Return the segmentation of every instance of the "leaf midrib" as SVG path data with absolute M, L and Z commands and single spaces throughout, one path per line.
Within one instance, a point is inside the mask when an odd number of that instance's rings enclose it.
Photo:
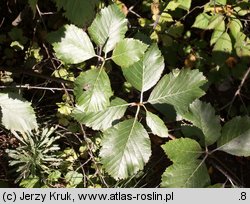
M 94 91 L 96 88 L 96 84 L 99 84 L 97 82 L 100 75 L 103 70 L 104 69 L 100 69 L 94 83 L 93 88 L 90 92 L 90 97 L 86 104 L 87 104 L 87 109 L 86 107 L 87 113 L 89 108 L 89 107 L 91 103 L 91 100 L 93 96 L 95 91 Z
M 123 159 L 125 152 L 125 150 L 127 146 L 129 140 L 132 134 L 132 132 L 134 128 L 136 122 L 136 118 L 135 117 L 130 131 L 126 141 L 124 144 L 124 149 L 123 147 L 122 155 L 119 160 L 119 163 L 121 163 L 122 158 Z M 122 165 L 120 165 L 118 171 L 119 172 L 120 172 L 121 166 Z
M 168 98 L 174 96 L 182 94 L 188 92 L 192 91 L 193 89 L 197 89 L 199 88 L 194 88 L 192 89 L 187 89 L 184 91 L 182 91 L 175 93 L 168 94 L 162 97 L 161 97 L 154 99 L 148 100 L 149 103 L 155 102 L 156 100 L 156 102 L 162 99 Z

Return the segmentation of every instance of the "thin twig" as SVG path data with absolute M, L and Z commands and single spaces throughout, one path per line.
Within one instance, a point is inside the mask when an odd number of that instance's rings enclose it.
M 1 28 L 5 20 L 5 18 L 4 16 L 0 24 L 0 28 Z
M 140 18 L 142 17 L 134 11 L 133 12 L 133 8 L 136 7 L 134 5 L 132 6 L 128 9 L 128 12 L 130 12 Z
M 42 16 L 42 13 L 39 8 L 37 4 L 36 5 L 36 10 L 37 10 L 43 25 L 44 25 L 45 30 L 47 31 L 47 29 L 46 25 Z
M 187 16 L 195 10 L 197 9 L 201 9 L 205 7 L 206 5 L 206 4 L 202 6 L 197 6 L 192 9 L 186 14 L 181 18 L 178 20 L 180 21 L 184 20 Z
M 245 83 L 247 79 L 249 74 L 250 74 L 250 66 L 247 71 L 245 73 L 239 86 L 238 87 L 238 88 L 235 93 L 231 101 L 225 105 L 221 108 L 219 109 L 222 110 L 228 106 L 229 106 L 229 113 L 230 111 L 232 106 L 236 98 L 236 97 L 241 95 L 241 91 L 243 86 Z
M 98 174 L 103 183 L 106 187 L 110 187 L 109 186 L 106 182 L 103 175 L 102 174 L 98 165 L 95 159 L 95 156 L 93 154 L 90 141 L 89 140 L 86 135 L 86 133 L 84 129 L 82 124 L 80 124 L 81 130 L 83 135 L 84 141 L 85 141 L 87 145 L 88 153 L 91 159 L 95 166 L 97 174 Z
M 54 91 L 65 91 L 65 88 L 61 88 L 49 87 L 31 86 L 28 84 L 24 84 L 26 85 L 14 85 L 4 86 L 0 86 L 0 89 L 12 88 L 27 89 L 32 89 L 47 90 L 52 91 L 54 94 Z M 66 89 L 66 90 L 71 92 L 74 90 L 72 89 Z
M 171 134 L 168 134 L 168 136 L 171 140 L 175 140 L 177 138 Z
M 236 91 L 235 95 L 239 95 L 242 88 L 244 84 L 247 79 L 249 74 L 250 74 L 250 66 L 244 75 L 242 80 L 239 86 L 237 91 Z
M 241 183 L 241 182 L 237 176 L 226 166 L 217 158 L 213 155 L 212 156 L 210 151 L 210 157 L 218 162 L 218 164 L 217 164 L 212 160 L 209 161 L 211 164 L 213 166 L 218 170 L 230 181 L 232 185 L 236 185 L 236 186 L 240 187 L 244 186 Z
M 30 70 L 27 70 L 21 67 L 22 68 L 18 67 L 12 67 L 14 68 L 5 67 L 0 67 L 0 71 L 4 71 L 11 72 L 17 74 L 23 74 L 35 77 L 44 79 L 55 82 L 60 83 L 64 83 L 73 84 L 73 82 L 68 80 L 63 79 L 54 77 L 41 74 L 35 72 Z
M 136 6 L 142 2 L 143 1 L 139 0 L 137 2 L 128 9 L 128 11 L 132 13 L 138 17 L 141 18 L 141 16 L 132 10 L 136 7 Z
M 228 180 L 229 180 L 232 186 L 235 187 L 235 186 L 240 187 L 240 186 L 229 174 L 218 165 L 214 163 L 213 162 L 213 166 L 224 175 L 227 179 Z
M 54 12 L 42 12 L 39 14 L 44 15 L 54 15 L 56 13 Z
M 154 27 L 153 28 L 154 31 L 159 22 L 161 15 L 166 11 L 161 11 L 157 16 L 155 22 L 152 24 L 150 25 Z M 184 20 L 186 17 L 188 15 L 194 11 L 194 10 L 203 8 L 206 6 L 204 5 L 202 6 L 197 6 L 195 7 L 185 15 L 181 18 L 178 20 L 180 21 Z
M 43 46 L 52 64 L 55 70 L 57 69 L 57 67 L 54 62 L 45 44 L 43 42 Z M 68 90 L 65 86 L 64 83 L 61 83 L 62 86 L 64 91 L 65 91 L 65 95 L 66 94 L 69 99 L 70 97 L 70 96 L 68 92 Z M 70 100 L 71 105 L 73 106 L 75 104 Z
M 155 29 L 158 24 L 162 13 L 161 13 L 159 14 L 158 14 L 154 23 L 153 24 L 153 30 L 155 30 Z

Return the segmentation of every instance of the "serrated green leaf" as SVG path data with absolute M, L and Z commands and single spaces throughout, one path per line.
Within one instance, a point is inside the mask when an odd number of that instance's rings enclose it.
M 210 44 L 211 45 L 215 44 L 217 41 L 222 35 L 224 33 L 226 28 L 225 27 L 225 21 L 222 21 L 214 30 L 211 37 Z
M 231 39 L 228 33 L 224 32 L 216 42 L 214 46 L 213 51 L 219 52 L 230 53 L 232 52 L 232 44 Z
M 7 129 L 13 131 L 18 131 L 24 133 L 30 133 L 31 131 L 32 130 L 37 128 L 38 127 L 35 114 L 33 109 L 30 103 L 22 99 L 18 96 L 5 93 L 0 93 L 0 110 L 1 122 L 5 127 Z
M 61 172 L 59 170 L 55 170 L 53 171 L 49 174 L 47 179 L 49 180 L 47 181 L 54 182 L 58 181 L 58 180 L 61 176 Z
M 222 129 L 222 133 L 221 137 L 218 141 L 217 143 L 218 149 L 237 156 L 250 156 L 250 117 L 246 116 L 242 117 L 236 117 L 231 120 L 224 125 Z
M 32 188 L 36 187 L 39 182 L 40 178 L 39 180 L 39 177 L 34 176 L 34 177 L 31 176 L 25 179 L 22 179 L 20 183 L 20 186 L 26 188 Z
M 154 86 L 157 82 L 159 80 L 164 68 L 164 60 L 158 47 L 156 44 L 153 44 L 148 50 L 145 54 L 143 58 L 139 61 L 128 67 L 124 68 L 122 68 L 123 73 L 128 82 L 133 85 L 136 89 L 142 92 L 144 92 L 148 90 Z
M 239 32 L 237 36 L 235 46 L 234 46 L 236 50 L 237 55 L 240 57 L 250 57 L 250 40 L 244 33 L 240 32 Z
M 166 13 L 168 12 L 164 10 L 160 16 L 159 20 L 159 24 L 165 23 L 168 22 L 173 22 L 174 21 L 172 17 L 169 13 Z
M 179 6 L 177 7 L 184 9 L 185 10 L 189 10 L 190 9 L 192 0 L 177 0 L 177 3 L 179 3 Z
M 55 0 L 57 5 L 58 9 L 63 8 L 64 8 L 65 12 L 64 14 L 66 18 L 67 18 L 73 23 L 81 27 L 91 22 L 95 15 L 95 7 L 99 1 L 100 0 L 93 0 L 89 1 L 85 0 Z
M 24 34 L 23 30 L 20 28 L 15 27 L 11 29 L 8 33 L 9 36 L 12 40 L 12 42 L 16 41 L 22 46 L 28 42 L 28 39 Z
M 188 138 L 182 138 L 178 139 L 172 140 L 161 146 L 168 157 L 172 162 L 181 164 L 188 163 L 192 162 L 199 158 L 203 152 L 199 144 L 199 143 L 192 139 Z
M 165 172 L 163 173 L 162 178 L 161 187 L 168 188 L 200 188 L 208 186 L 210 184 L 210 180 L 206 166 L 202 161 L 198 160 L 195 161 L 183 164 L 179 163 L 176 163 L 167 168 Z
M 86 112 L 82 110 L 81 106 L 75 108 L 72 115 L 77 121 L 82 123 L 89 127 L 90 127 L 94 130 L 105 130 L 109 128 L 113 125 L 113 122 L 120 119 L 124 114 L 129 104 L 125 101 L 119 98 L 115 98 L 115 99 L 111 101 L 110 106 L 103 110 L 98 112 L 92 112 L 86 113 Z
M 73 25 L 65 25 L 57 31 L 50 34 L 48 38 L 49 40 L 52 44 L 55 51 L 56 56 L 65 63 L 68 64 L 75 64 L 83 62 L 95 56 L 96 56 L 95 53 L 94 48 L 87 34 L 81 29 Z
M 175 38 L 179 38 L 183 36 L 184 26 L 181 22 L 176 22 L 176 23 L 170 26 L 167 30 L 168 31 L 165 31 L 168 35 L 173 37 Z
M 132 65 L 136 62 L 138 62 L 143 55 L 146 50 L 148 46 L 140 41 L 131 38 L 127 38 L 117 43 L 115 48 L 113 52 L 112 59 L 116 64 L 122 67 L 128 67 Z
M 81 110 L 87 112 L 85 113 L 93 112 L 97 112 L 106 109 L 110 104 L 109 98 L 113 95 L 111 87 L 109 78 L 106 72 L 102 69 L 92 69 L 85 72 L 83 72 L 79 75 L 75 81 L 74 95 L 76 96 L 77 106 L 81 106 Z
M 101 144 L 100 157 L 101 155 L 101 161 L 107 173 L 116 179 L 123 179 L 127 178 L 131 176 L 140 170 L 142 170 L 145 164 L 148 161 L 151 154 L 151 149 L 150 140 L 147 132 L 144 128 L 139 122 L 134 119 L 130 119 L 122 122 L 112 127 L 105 131 Z
M 106 53 L 114 49 L 115 45 L 124 38 L 128 28 L 127 29 L 127 24 L 128 22 L 125 16 L 120 10 L 116 4 L 113 4 L 101 10 L 99 14 L 97 14 L 96 18 L 88 29 L 90 35 L 94 42 L 99 46 L 104 46 L 103 51 Z
M 192 27 L 203 29 L 207 29 L 207 28 L 209 24 L 209 22 L 211 18 L 211 16 L 209 16 L 209 15 L 205 13 L 202 13 L 198 15 L 195 20 L 194 25 L 193 23 Z
M 224 188 L 224 184 L 221 183 L 217 183 L 212 185 L 207 186 L 207 188 Z
M 234 13 L 238 14 L 236 15 L 239 16 L 244 16 L 250 13 L 250 8 L 249 10 L 250 4 L 250 2 L 246 0 L 242 0 L 244 1 L 238 2 L 237 3 L 235 7 L 233 7 Z
M 176 75 L 173 70 L 172 73 L 165 75 L 158 83 L 151 93 L 148 102 L 152 104 L 163 103 L 167 103 L 173 105 L 177 111 L 184 111 L 188 109 L 188 105 L 198 98 L 206 93 L 199 87 L 206 83 L 206 79 L 202 73 L 197 70 L 182 69 Z
M 227 1 L 228 0 L 211 0 L 210 4 L 211 2 L 211 5 L 226 5 Z
M 170 1 L 164 10 L 169 10 L 173 11 L 181 4 L 175 1 Z
M 224 17 L 224 16 L 219 14 L 215 14 L 217 15 L 213 15 L 209 20 L 209 23 L 206 29 L 216 29 L 219 25 L 220 27 L 220 25 L 224 20 L 223 21 Z
M 242 24 L 240 20 L 236 18 L 232 18 L 230 22 L 229 23 L 230 33 L 231 33 L 235 40 L 237 40 L 237 35 L 241 32 L 243 28 Z
M 214 108 L 209 104 L 204 102 L 202 102 L 199 100 L 195 100 L 189 107 L 189 112 L 183 115 L 183 118 L 191 122 L 195 126 L 202 130 L 205 140 L 205 145 L 208 146 L 214 144 L 218 139 L 221 135 L 220 130 L 221 132 L 221 128 L 219 116 L 217 116 L 216 117 Z
M 82 174 L 75 171 L 69 171 L 65 176 L 65 181 L 70 184 L 71 187 L 76 186 L 82 182 L 83 176 Z
M 152 133 L 161 137 L 166 137 L 164 138 L 168 137 L 168 130 L 163 121 L 156 115 L 148 111 L 147 110 L 146 117 L 146 122 L 150 129 L 151 129 Z

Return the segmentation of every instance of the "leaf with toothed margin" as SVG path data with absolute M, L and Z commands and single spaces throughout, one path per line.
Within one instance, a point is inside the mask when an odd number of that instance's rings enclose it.
M 141 124 L 134 118 L 119 123 L 116 125 L 106 130 L 103 134 L 103 138 L 101 144 L 100 157 L 101 155 L 101 162 L 107 173 L 117 180 L 122 179 L 128 178 L 136 173 L 140 170 L 142 170 L 144 166 L 148 161 L 151 154 L 151 146 L 149 136 L 147 132 Z
M 96 112 L 101 111 L 107 108 L 110 104 L 110 98 L 113 94 L 111 87 L 109 78 L 107 74 L 104 69 L 92 69 L 81 73 L 74 82 L 75 86 L 74 90 L 74 94 L 76 98 L 76 102 L 78 106 L 81 106 L 81 110 L 87 113 L 92 112 Z
M 11 131 L 18 131 L 22 133 L 31 133 L 32 130 L 37 128 L 38 127 L 35 114 L 30 102 L 25 101 L 19 96 L 15 94 L 4 93 L 0 93 L 0 110 L 1 122 L 4 126 L 7 129 Z
M 148 46 L 142 42 L 141 41 L 130 38 L 127 38 L 117 43 L 112 55 L 112 60 L 118 65 L 122 67 L 128 67 L 139 61 L 145 52 Z
M 101 9 L 100 13 L 98 14 L 91 25 L 88 29 L 90 36 L 93 40 L 98 46 L 104 46 L 102 50 L 106 53 L 114 49 L 115 45 L 125 37 L 125 33 L 126 33 L 128 29 L 127 24 L 128 22 L 125 16 L 120 10 L 116 4 L 113 4 L 105 8 Z
M 166 154 L 171 161 L 175 163 L 185 163 L 193 161 L 197 159 L 201 156 L 202 152 L 202 150 L 198 142 L 192 139 L 188 138 L 181 138 L 173 140 L 172 140 L 161 146 Z
M 198 159 L 203 153 L 201 148 L 198 142 L 192 139 L 188 138 L 180 138 L 168 142 L 161 146 L 168 157 L 173 163 L 173 165 L 169 166 L 165 171 L 162 176 L 161 187 L 170 187 L 174 188 L 176 187 L 180 188 L 182 187 L 191 188 L 195 188 L 193 187 L 199 188 L 204 187 L 210 184 L 210 180 L 206 166 L 203 160 Z
M 250 156 L 250 117 L 246 116 L 242 117 L 239 116 L 232 119 L 225 124 L 222 129 L 222 134 L 220 138 L 217 143 L 218 149 L 219 150 L 226 152 L 233 155 L 239 156 L 243 156 L 247 157 Z
M 193 27 L 201 29 L 207 29 L 208 26 L 211 18 L 211 16 L 210 16 L 206 13 L 202 13 L 198 15 L 195 20 L 194 24 L 191 26 Z
M 79 28 L 74 25 L 65 25 L 57 31 L 50 33 L 48 37 L 48 41 L 53 45 L 53 48 L 58 59 L 62 60 L 64 63 L 69 64 L 75 64 L 83 62 L 95 56 L 96 56 L 95 53 L 94 48 L 87 34 L 83 30 Z
M 156 115 L 148 111 L 146 113 L 146 122 L 150 129 L 151 129 L 152 133 L 159 136 L 160 137 L 167 138 L 168 136 L 168 130 L 163 121 Z
M 196 99 L 200 97 L 206 93 L 200 88 L 204 83 L 205 85 L 206 79 L 202 73 L 197 70 L 182 69 L 176 73 L 175 70 L 171 73 L 164 76 L 163 77 L 154 88 L 149 97 L 148 102 L 152 104 L 163 104 L 165 103 L 173 105 L 177 111 L 182 112 L 187 111 L 189 104 L 193 102 Z
M 205 145 L 208 146 L 213 144 L 218 140 L 221 135 L 221 128 L 219 116 L 215 116 L 215 110 L 210 104 L 203 102 L 199 100 L 195 100 L 189 107 L 189 111 L 183 115 L 181 116 L 185 119 L 189 121 L 195 126 L 199 128 L 203 133 L 204 134 L 203 136 L 205 141 Z
M 149 48 L 141 60 L 128 67 L 122 68 L 123 73 L 128 82 L 133 85 L 136 89 L 142 92 L 144 92 L 148 90 L 154 86 L 160 78 L 164 68 L 164 59 L 157 45 L 158 44 L 154 44 L 149 47 Z
M 66 11 L 62 14 L 73 23 L 78 26 L 81 27 L 85 26 L 91 22 L 95 16 L 95 8 L 99 1 L 99 0 L 55 0 L 57 8 L 60 9 L 62 8 Z
M 124 114 L 126 110 L 129 105 L 126 101 L 117 97 L 111 101 L 110 106 L 103 110 L 98 112 L 91 112 L 87 113 L 79 106 L 74 109 L 72 114 L 75 119 L 79 122 L 84 124 L 89 127 L 90 127 L 94 130 L 99 130 L 103 131 L 109 128 L 113 125 L 113 122 L 115 122 L 124 116 Z
M 163 174 L 162 173 L 162 178 L 161 187 L 166 188 L 202 188 L 207 186 L 210 185 L 210 179 L 205 163 L 204 163 L 200 160 L 195 160 L 195 161 L 188 163 L 181 164 L 179 163 L 175 163 L 167 168 Z

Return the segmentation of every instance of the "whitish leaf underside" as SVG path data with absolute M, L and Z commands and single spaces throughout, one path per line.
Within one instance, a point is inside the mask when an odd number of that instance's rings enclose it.
M 65 63 L 68 64 L 75 64 L 83 62 L 95 56 L 95 53 L 94 48 L 87 34 L 81 29 L 73 25 L 66 25 L 56 32 L 53 33 L 55 39 L 56 37 L 56 41 L 52 42 L 53 47 L 55 51 L 56 56 Z
M 4 125 L 6 129 L 8 129 L 12 131 L 18 131 L 24 133 L 30 133 L 31 131 L 32 130 L 37 128 L 38 127 L 35 114 L 33 108 L 31 107 L 31 103 L 24 101 L 19 99 L 14 96 L 12 98 L 9 94 L 1 93 L 0 94 L 0 100 L 1 120 L 2 124 Z

